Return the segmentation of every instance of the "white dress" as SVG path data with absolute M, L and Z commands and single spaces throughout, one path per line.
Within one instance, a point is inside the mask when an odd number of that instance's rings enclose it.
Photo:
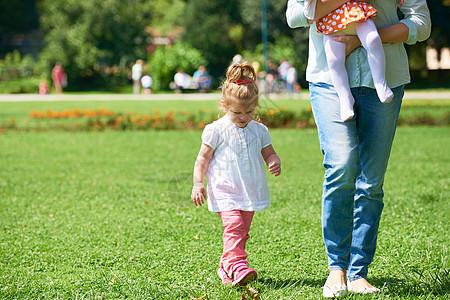
M 207 172 L 208 210 L 216 212 L 235 210 L 252 211 L 260 211 L 269 206 L 270 202 L 270 194 L 264 162 L 261 152 L 261 150 L 271 144 L 270 134 L 266 126 L 253 120 L 244 128 L 237 127 L 226 115 L 218 120 L 206 126 L 202 135 L 202 142 L 215 150 L 213 157 L 210 162 Z

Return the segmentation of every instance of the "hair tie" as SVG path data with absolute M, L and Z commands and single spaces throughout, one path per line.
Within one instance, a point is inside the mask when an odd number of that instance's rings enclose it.
M 254 81 L 245 79 L 243 80 L 237 80 L 236 83 L 237 84 L 239 85 L 247 83 L 251 83 Z

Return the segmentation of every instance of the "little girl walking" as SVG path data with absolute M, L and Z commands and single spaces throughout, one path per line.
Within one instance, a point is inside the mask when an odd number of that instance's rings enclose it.
M 223 223 L 223 253 L 218 270 L 218 274 L 224 284 L 230 284 L 244 286 L 258 277 L 255 270 L 249 267 L 245 246 L 248 239 L 251 222 L 255 211 L 260 211 L 268 207 L 270 203 L 270 196 L 264 164 L 265 161 L 271 174 L 278 176 L 281 172 L 281 162 L 272 145 L 270 135 L 266 126 L 253 120 L 255 111 L 258 106 L 258 90 L 255 70 L 250 64 L 232 64 L 227 71 L 227 77 L 222 86 L 222 96 L 219 107 L 226 114 L 218 120 L 206 126 L 202 135 L 202 145 L 194 166 L 193 185 L 191 200 L 196 206 L 203 205 L 206 198 L 209 210 L 218 213 Z M 207 190 L 203 184 L 205 173 L 207 178 Z

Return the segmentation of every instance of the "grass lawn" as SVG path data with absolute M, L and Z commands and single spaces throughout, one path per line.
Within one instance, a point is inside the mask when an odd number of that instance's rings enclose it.
M 240 299 L 242 293 L 239 289 L 222 285 L 216 273 L 222 248 L 220 219 L 205 207 L 197 208 L 190 202 L 191 174 L 195 158 L 199 149 L 201 131 L 159 131 L 133 132 L 108 131 L 104 132 L 4 132 L 0 138 L 0 299 L 193 299 Z M 384 291 L 380 295 L 351 297 L 355 299 L 448 299 L 450 291 L 450 265 L 448 257 L 449 207 L 449 165 L 450 131 L 448 127 L 399 127 L 395 140 L 385 184 L 385 206 L 379 236 L 378 249 L 369 274 L 369 280 Z M 269 177 L 272 199 L 271 209 L 255 214 L 248 244 L 249 262 L 259 273 L 258 280 L 251 285 L 259 291 L 262 299 L 319 299 L 328 272 L 320 227 L 320 203 L 323 175 L 322 159 L 315 129 L 302 130 L 271 130 L 273 145 L 282 159 L 283 173 L 279 178 Z M 140 105 L 152 108 L 153 103 L 114 103 L 107 109 L 138 110 Z M 8 104 L 0 103 L 1 118 L 15 114 L 20 117 L 25 109 L 3 110 Z M 57 109 L 58 103 L 35 104 L 47 108 Z M 73 103 L 79 108 L 89 105 L 98 108 L 98 103 Z M 200 104 L 195 101 L 190 109 L 197 109 Z M 29 102 L 25 114 L 33 108 Z

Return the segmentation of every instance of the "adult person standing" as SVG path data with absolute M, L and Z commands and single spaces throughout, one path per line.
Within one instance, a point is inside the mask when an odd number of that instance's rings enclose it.
M 286 82 L 287 77 L 287 73 L 291 65 L 290 64 L 287 60 L 283 59 L 282 59 L 278 68 L 277 69 L 277 70 L 279 74 L 279 78 L 282 84 L 282 87 L 283 91 L 286 91 L 287 85 L 287 80 Z
M 57 94 L 62 94 L 63 87 L 67 82 L 67 78 L 63 68 L 60 62 L 57 62 L 53 68 L 52 71 L 52 79 L 54 88 Z
M 373 84 L 366 52 L 356 36 L 343 36 L 334 38 L 345 43 L 348 55 L 346 64 L 351 90 L 355 100 L 355 117 L 345 123 L 341 121 L 339 115 L 339 98 L 333 86 L 327 64 L 322 35 L 318 33 L 314 22 L 348 1 L 345 0 L 314 0 L 315 11 L 306 11 L 304 1 L 289 0 L 286 15 L 289 26 L 293 28 L 311 25 L 309 35 L 309 55 L 306 76 L 310 89 L 312 110 L 316 121 L 321 149 L 324 155 L 325 176 L 322 201 L 322 226 L 324 242 L 328 259 L 330 273 L 323 289 L 323 295 L 328 298 L 344 296 L 348 291 L 359 293 L 371 293 L 380 291 L 367 281 L 368 267 L 372 261 L 375 253 L 379 223 L 383 206 L 383 183 L 404 91 L 404 85 L 410 82 L 407 54 L 403 44 L 412 44 L 429 38 L 431 26 L 429 11 L 425 0 L 407 0 L 400 9 L 404 15 L 404 19 L 399 20 L 397 14 L 397 2 L 390 0 L 369 0 L 378 12 L 375 22 L 381 38 L 386 58 L 386 82 L 395 95 L 390 103 L 380 102 Z M 314 16 L 313 20 L 306 19 L 306 14 Z
M 295 68 L 291 65 L 288 70 L 287 73 L 286 77 L 287 91 L 289 97 L 292 97 L 294 90 L 297 84 L 297 72 Z
M 141 79 L 143 67 L 143 61 L 140 59 L 138 59 L 134 65 L 132 67 L 132 74 L 133 86 L 133 90 L 134 94 L 140 94 L 141 80 L 140 82 Z

